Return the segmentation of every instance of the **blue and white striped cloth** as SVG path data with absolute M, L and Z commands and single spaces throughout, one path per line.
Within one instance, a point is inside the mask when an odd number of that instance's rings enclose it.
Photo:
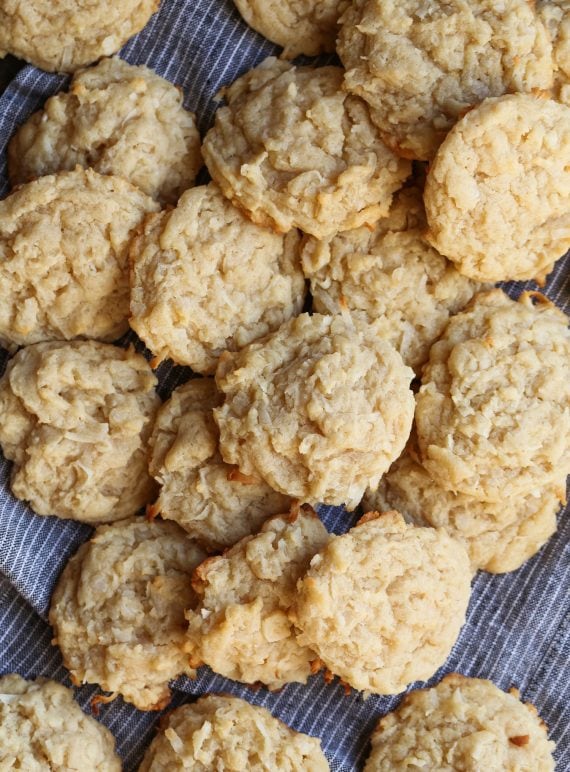
M 503 689 L 516 685 L 525 700 L 534 702 L 557 744 L 556 755 L 560 772 L 570 769 L 570 696 L 569 692 L 570 618 L 570 523 L 567 512 L 561 515 L 559 530 L 542 551 L 518 571 L 501 577 L 480 573 L 474 581 L 467 623 L 448 661 L 431 683 L 450 671 L 491 679 Z M 9 493 L 10 465 L 0 457 L 0 674 L 16 672 L 25 677 L 46 676 L 71 685 L 57 649 L 49 645 L 52 634 L 46 619 L 52 588 L 66 562 L 92 530 L 74 522 L 36 516 Z M 239 17 L 230 0 L 163 0 L 161 12 L 120 53 L 129 63 L 146 64 L 184 89 L 186 107 L 196 112 L 202 133 L 210 126 L 216 105 L 212 97 L 219 89 L 278 49 L 248 28 Z M 333 771 L 359 770 L 368 752 L 368 738 L 378 718 L 397 704 L 399 697 L 364 699 L 354 691 L 347 696 L 338 684 L 325 684 L 320 676 L 313 677 L 307 686 L 289 685 L 277 694 L 249 689 L 214 675 L 205 667 L 195 682 L 180 678 L 174 685 L 173 708 L 206 691 L 226 691 L 265 707 L 295 729 L 320 737 Z M 66 83 L 66 79 L 29 66 L 22 70 L 0 98 L 0 186 L 4 196 L 8 191 L 5 148 L 16 127 Z M 135 769 L 155 730 L 160 714 L 145 714 L 118 700 L 101 708 L 100 719 L 115 734 L 126 771 Z M 559 262 L 545 293 L 568 313 L 570 309 L 569 258 Z M 164 363 L 159 370 L 161 397 L 166 398 L 174 386 L 185 381 L 190 372 Z M 320 513 L 329 530 L 339 533 L 348 529 L 356 519 L 339 508 L 322 507 Z M 87 710 L 95 687 L 76 689 L 77 700 Z M 8 354 L 0 349 L 0 373 L 4 370 Z M 507 288 L 515 296 L 528 285 L 518 284 Z

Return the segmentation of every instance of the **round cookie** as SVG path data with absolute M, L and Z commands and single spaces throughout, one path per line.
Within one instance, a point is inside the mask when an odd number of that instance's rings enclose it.
M 209 694 L 201 697 L 195 702 L 176 709 L 167 716 L 160 733 L 152 742 L 143 759 L 139 772 L 177 772 L 190 769 L 194 772 L 210 772 L 215 769 L 227 772 L 275 772 L 327 772 L 329 765 L 321 749 L 320 740 L 293 730 L 270 714 L 265 708 L 254 706 L 236 697 Z
M 9 53 L 47 71 L 70 72 L 116 52 L 127 40 L 140 31 L 159 8 L 160 0 L 122 0 L 118 3 L 111 0 L 57 0 L 34 0 L 33 4 L 22 3 L 18 0 L 5 0 L 0 10 L 0 58 Z
M 555 102 L 527 95 L 517 94 L 486 101 L 463 117 L 450 132 L 440 148 L 428 174 L 425 191 L 425 200 L 429 229 L 427 238 L 436 249 L 454 262 L 461 273 L 481 281 L 523 280 L 535 279 L 541 284 L 555 261 L 570 248 L 570 216 L 568 210 L 570 195 L 570 107 Z
M 445 135 L 465 112 L 486 98 L 512 92 L 534 92 L 551 89 L 553 81 L 552 47 L 546 29 L 527 0 L 507 0 L 499 5 L 491 0 L 435 0 L 427 6 L 423 0 L 355 0 L 342 18 L 337 49 L 346 69 L 345 86 L 350 92 L 359 95 L 369 103 L 372 117 L 387 144 L 405 157 L 427 160 L 432 158 Z
M 95 342 L 37 344 L 21 350 L 10 360 L 0 383 L 0 445 L 6 458 L 14 462 L 11 478 L 11 490 L 16 497 L 28 501 L 35 513 L 95 523 L 121 519 L 131 516 L 152 497 L 155 487 L 147 471 L 147 441 L 159 402 L 154 390 L 156 379 L 144 358 L 133 351 Z
M 296 605 L 291 614 L 296 626 L 302 631 L 298 636 L 299 644 L 314 649 L 328 669 L 354 688 L 378 694 L 395 694 L 404 690 L 411 682 L 430 678 L 447 658 L 463 624 L 470 595 L 471 570 L 466 550 L 442 529 L 422 528 L 406 525 L 400 513 L 393 511 L 382 514 L 369 513 L 347 534 L 331 538 L 327 546 L 314 558 L 304 578 L 298 582 Z
M 349 0 L 322 0 L 317 3 L 311 0 L 235 0 L 235 5 L 246 22 L 255 30 L 273 42 L 284 48 L 282 58 L 293 59 L 300 55 L 313 56 L 327 52 L 334 53 L 339 17 L 349 4 Z
M 277 328 L 282 322 L 301 311 L 305 293 L 305 283 L 299 260 L 299 236 L 295 231 L 283 237 L 252 223 L 223 196 L 215 184 L 186 190 L 175 209 L 149 217 L 131 245 L 131 325 L 160 361 L 168 357 L 201 373 L 212 373 L 221 353 L 228 349 L 235 350 Z
M 536 5 L 539 15 L 550 34 L 552 40 L 555 69 L 555 95 L 558 100 L 570 106 L 570 0 L 542 0 Z
M 183 108 L 181 90 L 144 66 L 134 66 L 116 57 L 101 61 L 97 66 L 75 73 L 67 93 L 61 92 L 48 99 L 43 109 L 33 114 L 20 128 L 10 142 L 8 152 L 9 177 L 12 185 L 20 184 L 41 176 L 63 170 L 72 170 L 78 165 L 92 168 L 102 174 L 116 175 L 127 180 L 150 196 L 164 203 L 175 203 L 181 193 L 192 185 L 202 164 L 199 135 L 194 115 Z
M 297 643 L 294 628 L 287 615 L 294 602 L 296 582 L 306 571 L 312 558 L 328 541 L 328 533 L 318 517 L 310 508 L 292 510 L 290 514 L 273 517 L 264 524 L 258 534 L 243 539 L 219 557 L 211 558 L 196 569 L 193 585 L 200 598 L 199 606 L 187 612 L 189 661 L 196 667 L 206 663 L 215 672 L 232 679 L 251 684 L 261 683 L 274 690 L 292 682 L 305 683 L 314 670 L 310 664 L 317 658 L 313 651 Z
M 451 772 L 455 770 L 484 770 L 488 772 L 503 772 L 510 769 L 519 772 L 553 772 L 555 767 L 553 756 L 554 743 L 547 740 L 547 728 L 531 704 L 521 702 L 516 688 L 505 693 L 489 681 L 450 673 L 436 687 L 413 691 L 407 695 L 395 711 L 383 717 L 372 735 L 372 750 L 365 766 L 365 772 L 387 772 L 422 769 L 430 769 Z
M 570 470 L 570 336 L 565 315 L 546 299 L 536 293 L 523 293 L 516 303 L 498 289 L 477 296 L 468 309 L 452 318 L 443 336 L 432 348 L 429 362 L 424 369 L 421 388 L 416 398 L 416 426 L 420 460 L 429 475 L 446 490 L 496 502 L 539 491 L 559 482 Z
M 235 354 L 226 354 L 220 361 L 216 375 L 218 387 L 226 396 L 225 404 L 213 411 L 220 430 L 220 450 L 225 461 L 237 465 L 243 474 L 260 476 L 274 489 L 306 502 L 356 507 L 367 487 L 376 488 L 380 478 L 403 449 L 411 429 L 414 401 L 409 385 L 413 374 L 390 344 L 376 336 L 372 328 L 341 317 L 303 314 L 281 326 L 277 332 Z
M 373 230 L 364 227 L 340 233 L 328 241 L 318 241 L 310 236 L 305 240 L 302 253 L 303 267 L 311 283 L 314 310 L 320 313 L 335 314 L 347 309 L 354 317 L 373 324 L 378 335 L 391 343 L 402 356 L 404 362 L 418 372 L 428 357 L 430 347 L 442 332 L 450 316 L 462 309 L 482 286 L 461 275 L 448 260 L 436 252 L 424 239 L 425 221 L 421 192 L 416 188 L 405 188 L 397 194 L 388 216 L 378 221 Z
M 163 518 L 175 521 L 209 550 L 216 551 L 233 545 L 240 539 L 257 531 L 268 517 L 288 510 L 291 503 L 288 497 L 274 491 L 263 482 L 240 474 L 236 468 L 225 463 L 219 452 L 219 432 L 213 417 L 213 408 L 221 405 L 222 399 L 212 379 L 201 378 L 192 380 L 176 389 L 169 400 L 159 411 L 149 443 L 151 449 L 150 473 L 161 485 L 159 499 L 148 511 L 153 515 L 160 514 Z
M 482 502 L 472 496 L 446 491 L 434 481 L 414 458 L 412 452 L 406 452 L 393 465 L 383 478 L 376 493 L 367 492 L 362 503 L 364 511 L 396 509 L 404 515 L 407 521 L 416 525 L 443 528 L 455 539 L 462 541 L 469 555 L 473 569 L 480 569 L 494 573 L 503 573 L 515 570 L 538 551 L 556 530 L 556 514 L 565 495 L 565 481 L 561 480 L 558 486 L 551 485 L 544 491 L 534 492 L 498 502 Z
M 13 351 L 19 346 L 55 339 L 92 338 L 108 341 L 118 339 L 128 328 L 129 296 L 128 265 L 128 245 L 133 233 L 146 214 L 160 208 L 150 198 L 124 180 L 100 175 L 93 171 L 79 169 L 42 178 L 21 187 L 0 202 L 0 283 L 3 297 L 0 306 L 0 344 Z
M 74 684 L 97 683 L 105 690 L 118 694 L 141 710 L 160 710 L 170 702 L 169 681 L 180 675 L 195 676 L 184 652 L 185 629 L 184 610 L 197 602 L 191 586 L 191 572 L 205 557 L 205 553 L 174 523 L 159 522 L 150 523 L 141 518 L 133 518 L 127 521 L 99 527 L 90 541 L 82 545 L 63 571 L 52 596 L 49 619 L 55 633 L 54 641 L 59 647 Z
M 4 770 L 20 769 L 29 772 L 39 772 L 43 770 L 82 770 L 86 772 L 121 772 L 121 762 L 115 751 L 115 740 L 110 731 L 92 718 L 84 714 L 78 704 L 74 702 L 72 691 L 55 682 L 40 678 L 35 681 L 27 681 L 16 674 L 0 677 L 0 768 Z
M 343 70 L 337 67 L 296 67 L 271 57 L 240 78 L 223 93 L 229 105 L 217 110 L 214 127 L 206 134 L 202 150 L 209 171 L 226 196 L 243 209 L 253 221 L 284 233 L 296 227 L 318 238 L 325 238 L 339 231 L 373 223 L 388 212 L 393 194 L 411 172 L 410 163 L 397 158 L 378 137 L 364 102 L 342 91 Z

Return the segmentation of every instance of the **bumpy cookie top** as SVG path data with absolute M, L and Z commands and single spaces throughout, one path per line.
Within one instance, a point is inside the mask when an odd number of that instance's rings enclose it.
M 153 496 L 154 485 L 147 471 L 146 443 L 159 402 L 154 390 L 156 379 L 144 358 L 133 351 L 95 342 L 39 343 L 19 351 L 9 363 L 0 383 L 0 444 L 7 459 L 14 461 L 11 484 L 14 495 L 28 501 L 36 513 L 75 519 L 93 523 L 114 520 L 131 516 Z
M 538 13 L 550 34 L 553 45 L 553 52 L 555 68 L 555 93 L 558 99 L 566 104 L 570 105 L 570 0 L 539 0 L 537 7 Z
M 488 772 L 502 772 L 507 769 L 522 772 L 551 772 L 555 767 L 553 756 L 554 743 L 548 741 L 546 727 L 531 704 L 521 703 L 516 688 L 505 694 L 490 681 L 449 674 L 436 687 L 414 691 L 407 695 L 397 709 L 381 719 L 372 737 L 372 750 L 365 767 L 365 772 L 387 772 L 411 770 L 422 768 L 452 772 L 456 770 L 484 770 Z
M 549 100 L 517 94 L 486 101 L 463 117 L 452 130 L 440 148 L 428 175 L 425 191 L 425 201 L 429 227 L 428 239 L 436 249 L 455 262 L 459 271 L 468 276 L 483 281 L 536 279 L 542 281 L 554 262 L 570 248 L 570 215 L 567 207 L 570 196 L 570 107 Z
M 178 387 L 159 411 L 149 443 L 151 449 L 150 472 L 161 485 L 160 497 L 150 511 L 177 522 L 192 536 L 209 549 L 216 550 L 231 546 L 245 536 L 257 531 L 268 516 L 288 511 L 290 504 L 289 498 L 272 490 L 262 480 L 241 475 L 236 468 L 225 463 L 218 450 L 219 434 L 212 410 L 223 402 L 213 379 L 199 378 Z
M 297 643 L 294 630 L 287 613 L 294 601 L 296 582 L 305 573 L 311 559 L 327 542 L 328 534 L 323 524 L 312 510 L 292 510 L 291 514 L 273 517 L 266 522 L 257 535 L 244 538 L 222 556 L 209 559 L 195 571 L 194 586 L 201 598 L 197 608 L 188 612 L 188 650 L 194 665 L 206 664 L 221 675 L 247 683 L 261 682 L 274 690 L 290 682 L 305 683 L 312 671 L 311 662 L 317 658 L 313 651 Z
M 147 751 L 138 772 L 175 772 L 190 769 L 196 772 L 210 772 L 214 769 L 229 772 L 276 772 L 327 772 L 329 766 L 322 752 L 319 740 L 293 730 L 271 715 L 265 708 L 250 705 L 244 700 L 231 696 L 205 695 L 194 703 L 182 706 L 169 714 L 162 732 L 155 739 Z
M 128 270 L 128 244 L 134 230 L 141 222 L 145 214 L 157 210 L 158 206 L 150 198 L 122 179 L 102 176 L 90 170 L 77 170 L 43 178 L 23 186 L 0 202 L 0 285 L 3 289 L 0 307 L 0 343 L 10 349 L 46 340 L 86 337 L 111 341 L 128 330 L 129 293 Z
M 244 474 L 258 475 L 275 489 L 309 503 L 345 504 L 352 509 L 358 504 L 367 485 L 375 489 L 381 476 L 402 450 L 409 435 L 413 416 L 413 397 L 409 387 L 413 374 L 390 344 L 380 338 L 366 325 L 342 317 L 303 314 L 285 324 L 275 333 L 235 354 L 227 354 L 221 359 L 216 376 L 218 386 L 226 396 L 225 404 L 213 411 L 220 430 L 221 454 L 228 463 L 237 464 Z
M 216 184 L 190 189 L 182 196 L 176 208 L 147 219 L 140 233 L 131 244 L 131 325 L 160 360 L 168 358 L 204 373 L 212 372 L 221 353 L 227 349 L 236 350 L 275 329 L 285 320 L 301 311 L 306 288 L 298 254 L 299 237 L 295 231 L 283 237 L 253 223 L 223 197 Z
M 299 55 L 315 56 L 321 53 L 335 51 L 338 18 L 348 5 L 348 0 L 321 0 L 317 3 L 311 0 L 235 0 L 235 4 L 245 20 L 250 26 L 270 40 L 284 47 L 283 58 L 293 59 Z
M 386 142 L 406 157 L 430 160 L 447 132 L 464 112 L 488 97 L 515 91 L 530 92 L 550 89 L 553 81 L 552 49 L 547 31 L 528 0 L 507 0 L 499 4 L 491 0 L 432 0 L 355 0 L 341 19 L 338 50 L 346 70 L 345 84 L 348 90 L 364 98 L 372 108 L 372 119 L 379 127 Z
M 195 675 L 183 650 L 185 635 L 184 610 L 197 602 L 191 586 L 191 572 L 204 559 L 205 553 L 174 523 L 158 522 L 150 523 L 139 517 L 127 521 L 99 527 L 90 541 L 83 545 L 69 562 L 57 583 L 52 599 L 49 618 L 55 632 L 55 641 L 59 646 L 74 683 L 97 683 L 105 690 L 118 693 L 141 710 L 162 709 L 170 700 L 169 681 L 181 674 Z
M 61 770 L 83 772 L 121 772 L 121 762 L 115 751 L 115 740 L 107 728 L 83 713 L 78 704 L 74 702 L 72 691 L 55 682 L 42 679 L 27 681 L 17 675 L 0 676 L 0 767 L 5 770 L 20 769 L 29 772 L 40 772 L 44 770 Z
M 13 185 L 61 170 L 73 170 L 77 164 L 126 179 L 152 197 L 163 202 L 174 203 L 182 192 L 191 186 L 201 165 L 200 139 L 193 114 L 182 108 L 182 91 L 146 67 L 130 65 L 118 58 L 104 60 L 94 67 L 77 73 L 71 82 L 69 92 L 55 95 L 17 131 L 9 146 L 9 175 Z
M 32 3 L 22 3 L 18 0 L 4 0 L 0 12 L 0 57 L 10 53 L 48 71 L 71 72 L 100 58 L 114 53 L 131 37 L 142 29 L 159 6 L 161 0 L 99 0 L 95 2 L 88 0 L 36 0 Z
M 374 324 L 379 335 L 393 344 L 408 365 L 418 371 L 427 359 L 431 345 L 441 334 L 450 316 L 463 308 L 481 286 L 461 275 L 448 260 L 436 252 L 424 239 L 425 221 L 421 191 L 416 188 L 404 188 L 397 196 L 388 216 L 378 221 L 373 231 L 364 227 L 340 233 L 328 241 L 319 241 L 311 237 L 305 240 L 302 253 L 303 267 L 311 282 L 314 309 L 321 313 L 338 314 L 347 308 L 353 316 Z
M 357 98 L 351 97 L 341 90 L 343 71 L 337 67 L 296 67 L 274 58 L 268 58 L 260 65 L 237 80 L 225 93 L 229 105 L 217 111 L 214 127 L 207 133 L 202 149 L 209 171 L 225 195 L 246 211 L 251 219 L 282 232 L 298 227 L 318 238 L 324 238 L 341 230 L 373 223 L 388 212 L 392 196 L 410 172 L 409 162 L 398 159 L 382 142 L 370 120 L 367 106 Z
M 535 491 L 564 477 L 570 470 L 570 337 L 566 316 L 542 296 L 538 296 L 538 304 L 533 306 L 534 293 L 524 293 L 516 303 L 499 290 L 479 294 L 467 310 L 452 318 L 443 336 L 432 348 L 417 397 L 416 424 L 421 461 L 427 472 L 446 490 L 465 493 L 483 500 L 502 502 L 506 499 Z
M 398 512 L 388 512 L 381 515 L 371 513 L 345 535 L 331 538 L 328 544 L 312 561 L 306 576 L 298 584 L 296 607 L 292 613 L 296 626 L 302 631 L 298 637 L 299 643 L 314 649 L 328 668 L 354 688 L 380 694 L 396 694 L 413 681 L 427 679 L 443 664 L 457 638 L 464 619 L 470 595 L 471 570 L 465 548 L 441 529 L 408 527 Z

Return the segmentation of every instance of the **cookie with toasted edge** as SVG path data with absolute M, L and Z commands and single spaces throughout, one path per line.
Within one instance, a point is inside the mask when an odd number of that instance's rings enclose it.
M 539 0 L 537 4 L 537 11 L 539 16 L 550 34 L 553 47 L 553 54 L 555 69 L 555 75 L 554 96 L 560 101 L 570 106 L 570 0 Z

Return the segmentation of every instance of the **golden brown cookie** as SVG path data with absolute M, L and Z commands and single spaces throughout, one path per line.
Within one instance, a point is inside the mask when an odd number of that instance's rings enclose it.
M 537 10 L 540 17 L 550 34 L 553 46 L 553 53 L 555 69 L 555 97 L 570 106 L 570 0 L 538 0 Z

